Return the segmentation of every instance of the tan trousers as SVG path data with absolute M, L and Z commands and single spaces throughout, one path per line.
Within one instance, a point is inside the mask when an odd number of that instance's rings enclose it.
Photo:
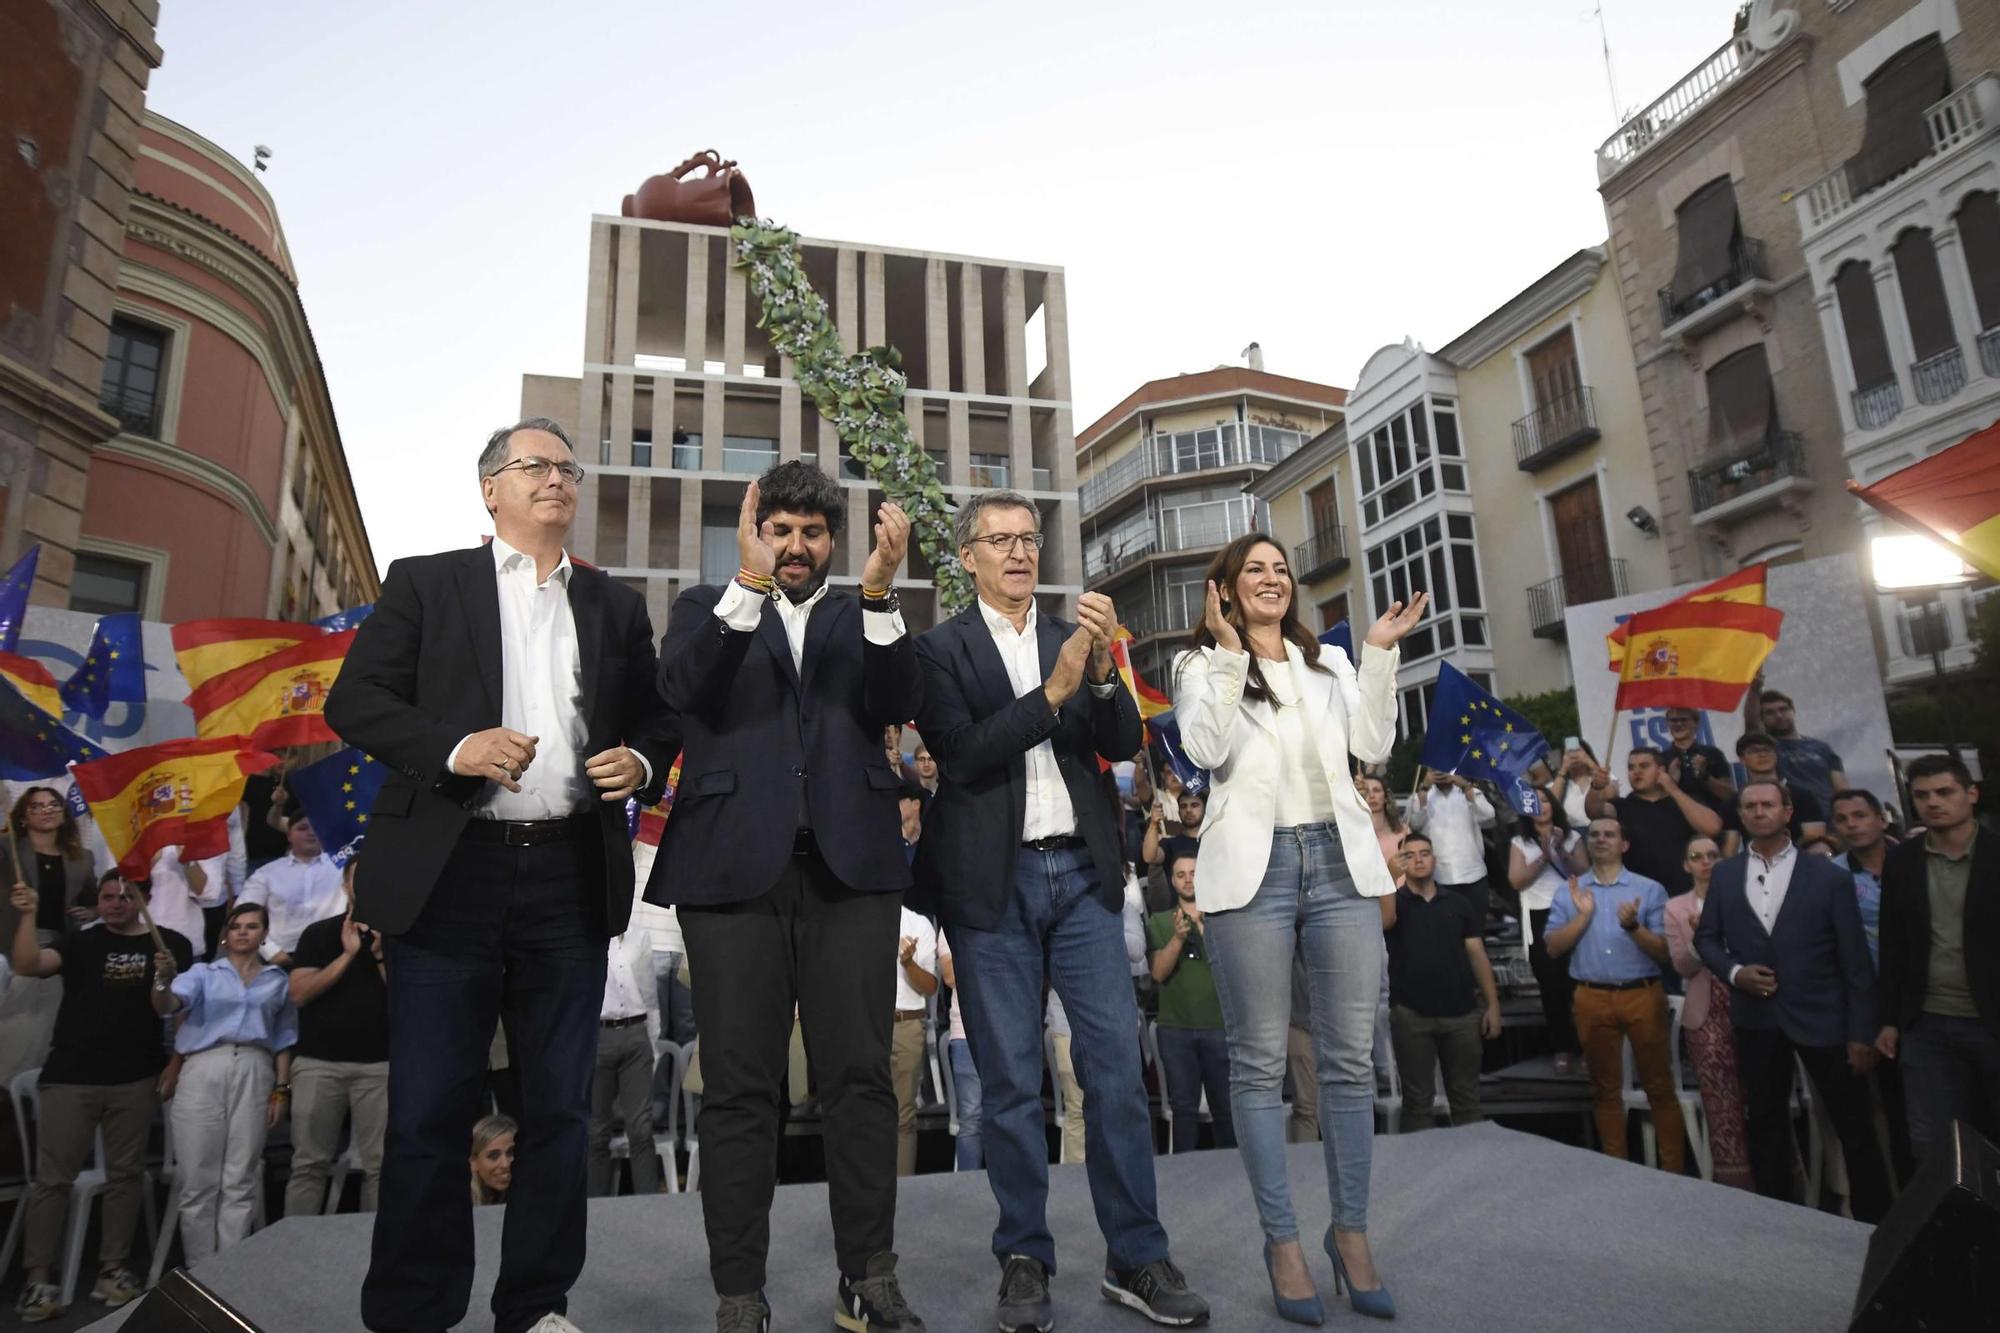
M 58 1260 L 71 1188 L 77 1175 L 92 1159 L 98 1130 L 104 1133 L 106 1178 L 99 1257 L 102 1268 L 125 1266 L 141 1208 L 148 1135 L 157 1098 L 155 1077 L 131 1083 L 115 1085 L 45 1085 L 40 1089 L 41 1109 L 35 1183 L 25 1207 L 24 1264 L 29 1271 L 52 1269 Z
M 924 1023 L 921 1018 L 903 1018 L 900 1013 L 892 1026 L 891 1077 L 897 1100 L 897 1175 L 908 1176 L 915 1173 L 918 1141 L 917 1130 L 917 1112 L 925 1054 Z
M 254 1045 L 226 1043 L 186 1056 L 171 1107 L 171 1121 L 179 1180 L 178 1203 L 183 1247 L 189 1267 L 249 1236 L 252 1229 L 267 1129 L 268 1098 L 275 1079 L 273 1053 Z
M 320 1214 L 338 1149 L 340 1131 L 351 1112 L 353 1123 L 352 1139 L 363 1170 L 360 1199 L 361 1212 L 374 1212 L 379 1184 L 388 1102 L 388 1063 L 346 1063 L 302 1057 L 295 1060 L 292 1075 L 291 1129 L 293 1156 L 285 1197 L 286 1217 L 308 1217 Z
M 1594 1114 L 1603 1152 L 1622 1160 L 1627 1156 L 1626 1115 L 1623 1100 L 1623 1045 L 1630 1039 L 1636 1067 L 1654 1118 L 1660 1168 L 1674 1176 L 1683 1173 L 1685 1131 L 1668 1049 L 1670 1021 L 1663 987 L 1657 983 L 1625 990 L 1606 990 L 1578 983 L 1573 1002 L 1576 1029 L 1592 1087 Z
M 1084 1093 L 1077 1079 L 1071 1057 L 1071 1037 L 1057 1034 L 1053 1038 L 1056 1062 L 1053 1073 L 1064 1111 L 1064 1118 L 1059 1159 L 1063 1164 L 1077 1164 L 1086 1161 Z

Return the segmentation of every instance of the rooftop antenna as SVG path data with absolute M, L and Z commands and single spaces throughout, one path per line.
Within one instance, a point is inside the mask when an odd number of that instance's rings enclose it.
M 1603 8 L 1601 0 L 1593 10 L 1599 29 L 1609 94 L 1613 110 L 1614 125 L 1622 124 L 1624 117 L 1620 109 L 1622 105 L 1617 93 L 1613 60 L 1608 38 L 1608 33 L 1604 20 Z
M 263 144 L 259 144 L 254 147 L 254 156 L 253 165 L 256 170 L 262 172 L 268 170 L 268 161 L 274 154 L 271 148 Z

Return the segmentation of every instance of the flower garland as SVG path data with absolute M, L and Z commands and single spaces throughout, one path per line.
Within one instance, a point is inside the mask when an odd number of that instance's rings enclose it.
M 811 285 L 795 233 L 780 226 L 742 217 L 731 229 L 735 263 L 747 271 L 749 285 L 762 305 L 757 327 L 766 330 L 776 350 L 792 359 L 797 382 L 872 481 L 909 516 L 916 544 L 932 567 L 939 619 L 972 603 L 972 581 L 956 555 L 951 508 L 931 457 L 915 442 L 902 406 L 908 380 L 900 369 L 902 357 L 893 346 L 877 346 L 847 357 L 825 300 Z

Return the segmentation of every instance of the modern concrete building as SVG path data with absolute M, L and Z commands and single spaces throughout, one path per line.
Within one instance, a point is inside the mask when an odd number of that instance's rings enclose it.
M 1075 466 L 1083 520 L 1083 568 L 1087 586 L 1112 596 L 1122 623 L 1135 635 L 1134 666 L 1148 681 L 1165 691 L 1168 663 L 1203 614 L 1205 570 L 1216 551 L 1244 532 L 1269 529 L 1272 517 L 1261 499 L 1244 493 L 1247 484 L 1339 421 L 1347 393 L 1338 387 L 1267 373 L 1253 343 L 1250 367 L 1225 367 L 1146 382 L 1077 436 Z M 1322 535 L 1330 550 L 1345 540 L 1339 523 L 1331 520 Z
M 831 576 L 834 585 L 855 586 L 871 543 L 872 514 L 882 498 L 793 379 L 792 365 L 765 339 L 743 271 L 732 266 L 726 229 L 596 215 L 592 229 L 581 377 L 524 375 L 521 410 L 570 426 L 587 468 L 572 549 L 645 594 L 656 629 L 663 628 L 674 596 L 687 586 L 724 581 L 736 570 L 735 520 L 747 483 L 773 463 L 804 456 L 841 480 L 849 505 Z M 1063 271 L 1056 267 L 826 240 L 801 240 L 808 272 L 829 304 L 848 352 L 886 343 L 899 348 L 909 382 L 904 411 L 952 496 L 1005 487 L 1023 491 L 1041 507 L 1045 536 L 1039 593 L 1050 610 L 1070 614 L 1082 589 Z M 900 588 L 906 617 L 915 630 L 935 623 L 930 567 L 913 547 Z
M 2000 417 L 2000 84 L 1990 72 L 2000 61 L 2000 6 L 1956 0 L 1872 4 L 1754 1 L 1728 42 L 1621 128 L 1597 150 L 1600 180 L 1650 439 L 1668 564 L 1674 581 L 1714 576 L 1752 562 L 1863 551 L 1878 521 L 1842 490 L 1848 476 L 1869 482 Z M 1932 620 L 1913 621 L 1894 598 L 1880 597 L 1879 653 L 1891 684 L 1928 674 Z M 1969 661 L 1962 596 L 1946 596 L 1943 653 L 1951 665 Z

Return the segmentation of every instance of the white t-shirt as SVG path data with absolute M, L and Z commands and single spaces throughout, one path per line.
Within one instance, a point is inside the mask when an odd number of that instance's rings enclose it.
M 1333 797 L 1327 783 L 1318 744 L 1301 707 L 1304 685 L 1297 674 L 1309 670 L 1301 663 L 1288 662 L 1282 666 L 1272 662 L 1259 663 L 1278 709 L 1279 775 L 1274 823 L 1281 828 L 1331 821 L 1334 817 Z
M 914 937 L 917 942 L 913 960 L 920 968 L 935 975 L 938 969 L 938 934 L 935 927 L 924 917 L 905 907 L 901 909 L 898 946 L 898 958 L 895 964 L 897 987 L 897 1009 L 901 1011 L 926 1008 L 927 1000 L 909 983 L 900 960 L 900 939 Z
M 951 989 L 951 1002 L 949 1012 L 949 1025 L 948 1040 L 965 1040 L 965 1034 L 961 1006 L 962 987 L 955 985 Z M 940 962 L 951 957 L 947 934 L 939 931 L 937 938 L 937 957 Z
M 1545 863 L 1536 879 L 1520 891 L 1521 904 L 1524 910 L 1543 911 L 1550 909 L 1555 893 L 1567 886 L 1569 875 L 1567 869 L 1552 863 Z M 1541 854 L 1540 843 L 1534 838 L 1516 836 L 1510 842 L 1531 865 Z M 1564 856 L 1570 855 L 1581 840 L 1581 834 L 1571 831 L 1557 840 L 1558 852 Z

